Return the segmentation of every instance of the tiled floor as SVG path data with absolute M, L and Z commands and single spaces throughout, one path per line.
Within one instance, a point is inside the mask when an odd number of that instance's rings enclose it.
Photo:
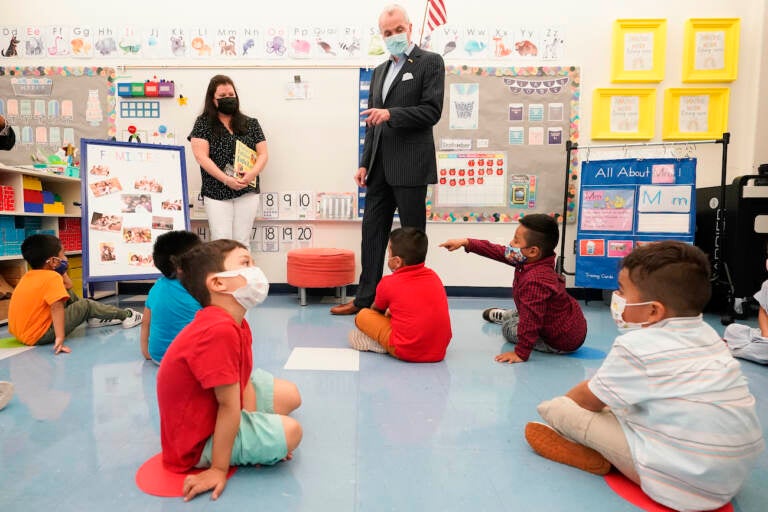
M 616 332 L 606 306 L 596 301 L 583 306 L 590 324 L 587 344 L 571 357 L 534 354 L 526 364 L 508 365 L 494 363 L 493 356 L 505 349 L 498 326 L 483 322 L 480 312 L 490 305 L 512 306 L 509 300 L 450 298 L 454 337 L 444 363 L 413 365 L 374 353 L 360 353 L 359 371 L 284 370 L 284 366 L 294 347 L 345 347 L 352 318 L 330 316 L 327 305 L 315 301 L 301 308 L 294 296 L 273 296 L 247 316 L 254 332 L 254 364 L 299 384 L 304 404 L 294 415 L 304 426 L 304 439 L 293 460 L 272 467 L 240 468 L 217 503 L 205 495 L 190 502 L 144 495 L 133 482 L 137 468 L 160 449 L 158 414 L 154 386 L 157 367 L 142 360 L 138 345 L 139 328 L 124 330 L 120 326 L 97 329 L 80 328 L 71 337 L 69 355 L 53 356 L 49 348 L 36 348 L 0 361 L 0 380 L 14 381 L 17 395 L 0 414 L 0 511 L 195 511 L 199 510 L 326 511 L 638 511 L 611 491 L 601 478 L 541 459 L 530 450 L 523 437 L 524 423 L 537 419 L 536 403 L 567 391 L 573 384 L 589 376 L 599 365 Z M 762 512 L 768 502 L 768 454 L 763 453 L 747 484 L 733 502 L 736 511 Z M 768 425 L 768 368 L 743 361 L 764 427 Z M 716 317 L 707 317 L 718 331 L 723 332 Z

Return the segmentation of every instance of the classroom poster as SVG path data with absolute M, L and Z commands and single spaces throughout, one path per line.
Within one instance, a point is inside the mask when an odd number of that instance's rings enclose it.
M 563 176 L 565 172 L 563 158 L 566 141 L 578 139 L 579 68 L 575 67 L 497 67 L 447 66 L 443 114 L 435 129 L 438 171 L 437 183 L 428 187 L 427 200 L 428 221 L 437 222 L 517 222 L 521 216 L 531 213 L 546 213 L 560 216 L 563 211 Z M 632 106 L 621 112 L 621 123 L 632 122 Z
M 654 32 L 627 32 L 624 37 L 624 70 L 629 71 L 649 71 L 653 69 Z
M 17 138 L 15 147 L 3 153 L 0 159 L 5 165 L 29 165 L 34 163 L 30 156 L 42 162 L 68 144 L 79 147 L 81 138 L 103 139 L 116 135 L 115 88 L 115 72 L 114 68 L 92 67 L 42 67 L 0 66 L 0 112 L 13 127 Z
M 153 245 L 157 237 L 172 230 L 189 230 L 189 215 L 184 148 L 179 146 L 166 146 L 83 139 L 81 145 L 81 168 L 83 229 L 83 277 L 84 287 L 88 282 L 151 279 L 160 276 L 152 258 Z
M 695 54 L 694 69 L 699 70 L 722 70 L 725 66 L 725 42 L 726 36 L 724 31 L 697 31 L 695 39 Z
M 694 243 L 696 159 L 621 159 L 582 162 L 581 187 L 576 245 L 575 286 L 616 290 L 620 260 L 640 244 L 670 239 Z
M 709 117 L 709 95 L 697 95 L 693 96 L 681 96 L 679 104 L 679 112 L 678 116 L 679 120 L 678 131 L 682 133 L 690 132 L 693 133 L 709 131 L 708 121 Z

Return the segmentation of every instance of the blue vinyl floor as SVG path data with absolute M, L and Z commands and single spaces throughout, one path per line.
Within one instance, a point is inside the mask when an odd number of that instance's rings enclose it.
M 640 510 L 616 495 L 600 477 L 545 460 L 532 452 L 522 436 L 525 423 L 538 418 L 535 408 L 540 401 L 563 393 L 598 368 L 617 331 L 603 302 L 582 303 L 590 329 L 585 346 L 570 357 L 534 353 L 529 363 L 510 365 L 495 363 L 492 356 L 511 347 L 504 345 L 499 326 L 483 322 L 480 311 L 492 305 L 512 307 L 511 299 L 450 298 L 454 336 L 445 361 L 436 364 L 410 365 L 380 354 L 360 353 L 359 371 L 285 370 L 284 366 L 294 347 L 347 347 L 346 335 L 353 325 L 352 317 L 332 317 L 318 297 L 302 308 L 294 296 L 276 295 L 247 315 L 254 334 L 254 365 L 298 384 L 304 403 L 294 415 L 303 425 L 305 438 L 291 460 L 272 467 L 239 468 L 219 500 L 213 503 L 208 493 L 187 503 L 175 498 L 158 498 L 143 494 L 133 483 L 137 467 L 160 450 L 159 425 L 155 388 L 156 366 L 143 360 L 138 347 L 139 329 L 81 327 L 70 336 L 71 354 L 54 356 L 49 347 L 36 348 L 0 361 L 0 380 L 13 380 L 17 392 L 8 407 L 0 412 L 0 511 L 197 511 L 201 510 L 264 511 L 627 511 Z M 756 512 L 768 511 L 768 454 L 763 453 L 745 486 L 733 502 L 735 511 Z M 762 425 L 768 426 L 768 368 L 748 362 L 741 362 L 757 400 Z M 719 333 L 723 328 L 715 316 L 706 317 Z M 121 305 L 143 307 L 122 297 Z

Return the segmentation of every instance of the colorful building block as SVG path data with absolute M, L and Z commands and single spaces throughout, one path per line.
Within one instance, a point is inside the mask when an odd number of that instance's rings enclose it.
M 23 189 L 42 191 L 43 189 L 41 180 L 38 178 L 24 175 L 22 178 L 23 185 Z

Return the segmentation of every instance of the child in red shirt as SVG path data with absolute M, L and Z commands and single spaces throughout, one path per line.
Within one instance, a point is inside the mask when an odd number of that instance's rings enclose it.
M 350 332 L 349 339 L 351 346 L 358 350 L 387 353 L 401 360 L 412 362 L 437 362 L 443 360 L 452 335 L 446 292 L 441 280 L 434 271 L 424 266 L 428 243 L 427 235 L 421 230 L 410 226 L 392 230 L 388 247 L 388 265 L 393 274 L 382 278 L 377 287 L 373 307 L 362 309 L 355 318 L 356 330 Z
M 239 242 L 223 239 L 196 246 L 174 260 L 181 271 L 181 283 L 203 307 L 190 324 L 180 331 L 163 358 L 157 376 L 157 389 L 161 428 L 163 464 L 172 471 L 183 472 L 195 467 L 208 469 L 185 479 L 183 490 L 185 501 L 213 488 L 212 498 L 217 499 L 226 486 L 226 475 L 230 465 L 271 464 L 291 458 L 302 437 L 301 424 L 287 415 L 300 405 L 301 399 L 296 386 L 259 369 L 253 370 L 252 337 L 248 322 L 244 318 L 247 309 L 261 303 L 266 297 L 269 285 L 263 273 L 255 266 L 248 250 Z
M 494 359 L 499 362 L 517 363 L 528 361 L 532 350 L 553 353 L 569 353 L 578 349 L 584 342 L 587 330 L 586 320 L 576 300 L 567 293 L 563 277 L 554 271 L 555 257 L 554 250 L 558 243 L 559 233 L 557 222 L 550 216 L 543 214 L 530 214 L 520 218 L 520 224 L 508 246 L 496 244 L 484 240 L 468 239 L 450 239 L 439 246 L 452 251 L 461 248 L 515 267 L 512 290 L 516 310 L 505 310 L 498 308 L 491 308 L 484 311 L 483 316 L 487 321 L 502 324 L 502 333 L 507 341 L 516 345 L 514 350 L 497 355 Z

